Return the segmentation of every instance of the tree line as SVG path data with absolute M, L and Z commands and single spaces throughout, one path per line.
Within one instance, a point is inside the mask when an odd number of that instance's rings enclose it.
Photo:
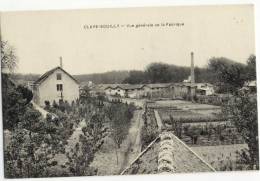
M 213 57 L 209 59 L 206 67 L 195 67 L 195 81 L 201 83 L 211 83 L 219 87 L 219 92 L 232 92 L 239 88 L 243 87 L 245 81 L 256 80 L 256 55 L 250 55 L 245 64 L 239 63 L 233 60 L 223 57 Z M 138 70 L 129 71 L 129 76 L 122 82 L 125 83 L 133 84 L 148 83 L 173 83 L 182 82 L 189 77 L 190 73 L 190 67 L 179 66 L 163 63 L 150 63 L 144 71 L 136 71 Z

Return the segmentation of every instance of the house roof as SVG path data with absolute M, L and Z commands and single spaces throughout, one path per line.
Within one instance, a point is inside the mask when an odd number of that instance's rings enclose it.
M 105 89 L 111 88 L 112 89 L 117 89 L 119 88 L 125 90 L 136 89 L 140 89 L 144 86 L 146 85 L 142 84 L 110 84 L 112 85 L 108 85 Z
M 124 84 L 116 86 L 119 87 L 125 90 L 136 89 L 140 89 L 145 85 L 141 84 Z
M 110 89 L 115 89 L 120 88 L 125 90 L 136 89 L 140 89 L 144 87 L 145 86 L 149 87 L 150 88 L 165 88 L 170 86 L 172 84 L 168 83 L 160 83 L 162 84 L 156 83 L 158 84 L 115 84 L 109 85 L 104 89 L 112 88 Z
M 170 83 L 157 83 L 153 84 L 146 84 L 148 87 L 153 88 L 166 88 L 170 86 L 172 84 Z
M 172 84 L 175 86 L 186 87 L 196 87 L 196 83 L 184 82 L 180 83 L 176 83 Z
M 169 151 L 174 155 L 170 158 L 172 162 L 171 164 L 174 169 L 174 171 L 170 173 L 177 173 L 200 172 L 213 172 L 216 170 L 206 162 L 196 153 L 182 141 L 174 135 L 173 135 L 170 141 L 173 143 L 168 151 Z M 145 149 L 141 152 L 138 156 L 126 169 L 122 171 L 121 175 L 142 174 L 155 174 L 162 173 L 159 168 L 160 166 L 159 162 L 160 152 L 163 150 L 162 137 L 156 139 Z
M 200 84 L 211 87 L 213 87 L 213 85 L 209 83 L 195 83 L 185 82 L 187 83 L 181 82 L 183 83 L 162 83 L 146 84 L 107 84 L 104 89 L 109 89 L 107 88 L 115 89 L 119 88 L 124 90 L 135 89 L 140 89 L 146 86 L 152 89 L 157 88 L 166 88 L 172 86 L 189 87 L 195 87 Z
M 57 70 L 58 70 L 58 69 L 62 71 L 70 77 L 78 84 L 79 84 L 77 80 L 71 75 L 63 69 L 62 68 L 58 66 L 59 67 L 56 67 L 48 71 L 42 75 L 39 79 L 34 82 L 34 84 L 40 84 L 45 80 L 53 73 Z
M 210 87 L 215 87 L 210 83 L 195 83 L 196 85 L 200 85 Z

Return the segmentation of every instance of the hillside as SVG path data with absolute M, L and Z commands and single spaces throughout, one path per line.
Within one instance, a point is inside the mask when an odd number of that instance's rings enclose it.
M 108 72 L 103 73 L 85 74 L 77 75 L 73 75 L 80 83 L 85 82 L 92 81 L 92 82 L 97 84 L 101 83 L 105 84 L 120 83 L 124 80 L 129 76 L 129 72 L 127 71 L 110 71 Z M 34 81 L 38 79 L 41 75 L 39 74 L 25 74 L 17 73 L 12 75 L 12 79 L 16 81 L 17 83 L 25 85 L 28 81 Z
M 103 73 L 86 74 L 78 75 L 74 75 L 75 78 L 80 82 L 85 82 L 92 81 L 93 83 L 100 84 L 100 83 L 107 84 L 117 83 L 121 83 L 129 76 L 129 72 L 127 71 L 111 71 Z

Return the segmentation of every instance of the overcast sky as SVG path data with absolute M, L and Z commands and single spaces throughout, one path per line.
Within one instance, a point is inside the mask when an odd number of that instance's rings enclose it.
M 36 73 L 41 74 L 54 67 L 59 65 L 59 57 L 62 56 L 63 60 L 64 69 L 73 74 L 97 73 L 115 70 L 143 70 L 150 62 L 162 62 L 166 63 L 186 66 L 190 66 L 190 52 L 194 51 L 195 63 L 196 66 L 206 66 L 208 59 L 213 56 L 217 57 L 221 56 L 229 58 L 239 62 L 245 63 L 250 54 L 255 53 L 253 5 L 247 5 L 229 6 L 203 6 L 144 8 L 112 9 L 103 9 L 55 11 L 15 12 L 5 12 L 1 14 L 1 24 L 2 38 L 15 47 L 17 55 L 19 59 L 19 67 L 17 72 L 26 73 Z M 184 26 L 177 26 L 133 28 L 121 27 L 121 25 L 134 24 L 142 24 L 145 23 L 157 24 L 166 23 L 184 23 Z M 83 25 L 90 25 L 95 24 L 100 25 L 105 24 L 120 25 L 120 28 L 111 28 L 85 29 Z

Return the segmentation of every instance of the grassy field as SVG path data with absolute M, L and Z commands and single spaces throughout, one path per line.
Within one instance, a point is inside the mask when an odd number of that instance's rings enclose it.
M 92 163 L 91 162 L 91 166 L 98 169 L 97 175 L 115 175 L 119 173 L 123 159 L 123 154 L 119 149 L 117 153 L 118 157 L 118 162 L 117 164 L 116 153 L 116 147 L 113 141 L 110 137 L 105 138 L 105 142 L 101 148 L 95 155 L 95 157 Z
M 199 155 L 214 168 L 219 171 L 238 170 L 239 170 L 241 166 L 245 168 L 247 166 L 236 163 L 239 161 L 240 156 L 236 153 L 242 151 L 240 150 L 246 149 L 248 148 L 247 144 L 235 144 L 233 145 L 229 145 L 209 146 L 205 146 L 191 147 L 191 149 Z

